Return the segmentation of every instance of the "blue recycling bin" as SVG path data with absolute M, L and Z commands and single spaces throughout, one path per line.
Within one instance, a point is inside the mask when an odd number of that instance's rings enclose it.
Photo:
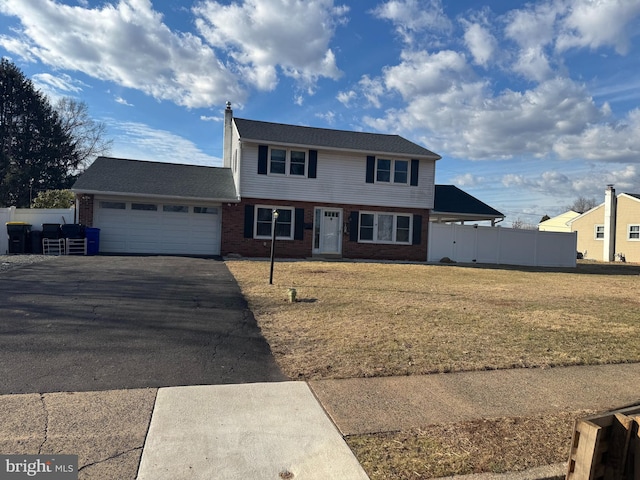
M 99 252 L 99 242 L 100 228 L 86 227 L 84 229 L 85 236 L 87 243 L 87 255 L 97 255 Z

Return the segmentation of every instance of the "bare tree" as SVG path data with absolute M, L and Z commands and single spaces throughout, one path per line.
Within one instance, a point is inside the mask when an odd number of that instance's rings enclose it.
M 566 207 L 568 210 L 572 210 L 581 214 L 599 205 L 599 203 L 595 197 L 587 198 L 583 196 L 579 196 L 572 204 Z
M 104 123 L 95 121 L 89 116 L 87 103 L 66 97 L 59 100 L 55 106 L 56 111 L 58 112 L 63 130 L 69 137 L 73 138 L 74 142 L 73 146 L 79 159 L 79 168 L 86 168 L 97 156 L 109 154 L 113 141 L 105 139 L 106 127 Z
M 512 228 L 515 229 L 530 230 L 534 230 L 538 228 L 536 226 L 529 223 L 527 223 L 519 217 L 516 218 L 516 219 L 512 221 Z

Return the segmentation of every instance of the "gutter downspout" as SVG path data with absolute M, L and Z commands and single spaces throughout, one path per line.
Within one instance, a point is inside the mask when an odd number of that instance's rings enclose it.
M 606 262 L 613 262 L 615 258 L 615 239 L 616 227 L 617 205 L 617 200 L 613 186 L 611 184 L 607 186 L 605 193 L 604 216 L 604 226 L 603 259 Z

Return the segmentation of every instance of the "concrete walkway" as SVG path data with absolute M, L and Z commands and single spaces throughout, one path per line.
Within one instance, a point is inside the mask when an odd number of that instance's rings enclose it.
M 196 386 L 94 392 L 0 395 L 0 452 L 21 454 L 48 453 L 79 454 L 80 479 L 195 479 L 200 478 L 251 479 L 363 479 L 367 478 L 340 435 L 391 431 L 486 418 L 511 417 L 584 409 L 609 410 L 640 402 L 640 364 L 543 369 L 525 369 L 404 377 L 267 383 L 236 385 Z M 546 468 L 513 478 L 548 478 Z M 486 476 L 477 478 L 506 478 Z

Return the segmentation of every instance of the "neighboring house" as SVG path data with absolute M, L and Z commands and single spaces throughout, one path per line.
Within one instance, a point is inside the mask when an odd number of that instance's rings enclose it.
M 571 231 L 577 232 L 577 250 L 582 253 L 584 258 L 608 261 L 619 260 L 623 258 L 631 262 L 640 262 L 640 194 L 622 193 L 616 196 L 614 187 L 609 185 L 605 193 L 605 202 L 570 221 Z
M 433 210 L 430 213 L 430 221 L 440 223 L 453 223 L 458 222 L 463 225 L 466 222 L 473 222 L 490 221 L 492 226 L 504 220 L 505 216 L 500 212 L 453 185 L 435 185 L 435 201 Z
M 542 222 L 538 223 L 538 231 L 564 232 L 568 232 L 567 233 L 572 231 L 569 222 L 574 219 L 580 215 L 580 213 L 572 210 L 566 212 Z
M 399 136 L 335 130 L 280 124 L 234 118 L 229 103 L 225 111 L 223 167 L 207 167 L 99 157 L 72 187 L 78 197 L 79 223 L 100 228 L 100 251 L 111 253 L 149 253 L 269 256 L 274 209 L 277 210 L 277 255 L 281 257 L 334 257 L 426 261 L 429 221 L 496 220 L 504 215 L 453 186 L 434 186 L 435 164 L 440 156 Z M 441 196 L 455 200 L 450 209 L 437 197 Z

